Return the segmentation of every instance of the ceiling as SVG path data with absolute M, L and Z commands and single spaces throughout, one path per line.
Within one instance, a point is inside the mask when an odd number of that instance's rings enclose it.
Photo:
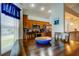
M 65 5 L 73 10 L 77 13 L 79 13 L 79 3 L 66 3 Z
M 73 21 L 79 20 L 79 17 L 77 17 L 67 12 L 65 12 L 65 19 L 68 20 L 72 21 L 75 20 Z
M 74 24 L 76 28 L 76 25 L 78 29 L 79 27 L 79 16 L 77 16 L 71 13 L 65 12 L 65 20 L 66 20 Z M 79 9 L 79 4 L 77 3 L 66 3 L 65 6 L 66 6 L 74 11 L 76 12 L 74 13 L 78 13 L 77 15 L 79 15 Z
M 51 14 L 52 13 L 48 13 L 48 10 L 53 10 L 53 7 L 51 7 L 55 4 L 53 3 L 35 3 L 34 2 L 35 6 L 33 9 L 31 6 L 32 3 L 21 3 L 22 7 L 24 11 L 24 14 L 30 15 L 37 16 L 49 19 L 49 18 Z M 66 3 L 65 5 L 73 10 L 77 13 L 79 13 L 79 3 Z M 43 11 L 40 10 L 41 7 L 45 7 L 45 10 Z
M 52 14 L 47 12 L 49 11 L 47 10 L 52 10 L 52 5 L 54 4 L 50 3 L 35 3 L 35 7 L 33 8 L 31 7 L 31 3 L 25 3 L 21 4 L 24 10 L 24 15 L 25 13 L 29 14 L 42 17 L 49 19 L 50 15 Z M 45 10 L 43 11 L 39 10 L 42 8 L 40 7 L 45 7 Z
M 65 13 L 65 19 L 68 20 L 75 22 L 79 22 L 79 17 L 73 14 L 66 12 Z M 77 14 L 78 13 L 77 15 L 79 15 L 79 5 L 78 3 L 66 3 L 65 6 L 66 6 L 73 10 L 72 13 L 74 10 Z

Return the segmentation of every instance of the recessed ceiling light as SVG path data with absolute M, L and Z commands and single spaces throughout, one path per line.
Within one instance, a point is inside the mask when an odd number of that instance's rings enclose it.
M 48 10 L 48 13 L 51 13 L 52 11 L 53 10 Z
M 73 23 L 70 23 L 70 25 L 73 25 Z
M 31 7 L 35 7 L 35 4 L 31 4 Z
M 43 7 L 41 7 L 41 11 L 44 11 L 46 9 Z

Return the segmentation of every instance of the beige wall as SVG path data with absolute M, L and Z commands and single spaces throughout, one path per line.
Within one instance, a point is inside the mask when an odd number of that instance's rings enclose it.
M 67 31 L 71 32 L 75 30 L 76 28 L 79 32 L 79 17 L 73 15 L 67 12 L 65 12 L 65 29 L 66 33 Z

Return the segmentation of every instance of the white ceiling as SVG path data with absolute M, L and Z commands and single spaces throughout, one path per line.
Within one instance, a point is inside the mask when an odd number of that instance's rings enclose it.
M 33 8 L 30 7 L 30 3 L 25 3 L 21 4 L 24 10 L 24 15 L 25 13 L 29 14 L 42 17 L 46 18 L 50 19 L 49 18 L 51 14 L 52 13 L 47 13 L 49 12 L 47 11 L 51 9 L 52 11 L 52 5 L 55 3 L 35 3 L 35 7 Z M 40 11 L 41 6 L 42 7 L 45 7 L 45 10 L 44 11 Z
M 57 3 L 35 3 L 34 2 L 35 6 L 33 9 L 30 5 L 32 4 L 30 3 L 21 3 L 22 7 L 24 11 L 24 14 L 28 14 L 36 16 L 43 17 L 49 19 L 49 18 L 51 14 L 52 13 L 48 13 L 48 10 L 51 10 L 49 9 L 53 10 L 53 7 L 52 6 Z M 78 13 L 79 13 L 79 3 L 66 3 L 65 5 L 73 10 Z M 41 6 L 42 7 L 45 7 L 45 10 L 44 11 L 40 11 Z

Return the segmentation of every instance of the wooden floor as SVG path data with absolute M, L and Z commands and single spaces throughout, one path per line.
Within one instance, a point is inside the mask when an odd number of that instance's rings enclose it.
M 79 56 L 79 42 L 74 40 L 70 40 L 70 44 L 65 44 L 64 49 L 65 47 L 65 55 L 68 56 Z
M 26 39 L 20 42 L 23 43 L 23 46 L 21 47 L 22 51 L 21 49 L 22 53 L 20 53 L 21 55 L 19 56 L 79 56 L 79 35 L 78 33 L 77 38 L 75 35 L 71 35 L 69 42 L 70 43 L 64 43 L 60 41 L 54 42 L 52 39 L 51 46 L 47 45 L 49 46 L 45 46 L 41 47 L 37 46 L 35 39 L 33 38 L 26 40 Z M 5 54 L 5 56 L 9 56 L 9 53 L 11 52 L 9 52 Z M 23 51 L 23 49 L 24 49 L 24 50 Z
M 70 40 L 70 43 L 66 43 L 58 42 L 52 43 L 52 45 L 50 46 L 38 47 L 35 42 L 35 40 L 29 40 L 28 45 L 28 49 L 29 55 L 27 56 L 43 56 L 41 55 L 46 56 L 79 56 L 79 41 Z
M 71 40 L 70 39 L 70 43 L 66 43 L 64 44 L 61 42 L 53 42 L 52 41 L 51 46 L 45 46 L 41 47 L 37 46 L 37 43 L 36 45 L 35 40 L 28 40 L 30 41 L 26 42 L 24 47 L 26 54 L 25 56 L 79 56 L 79 41 Z M 5 54 L 5 56 L 10 56 L 7 54 Z M 25 55 L 20 55 L 23 56 Z M 28 45 L 27 46 L 27 44 L 28 44 Z M 22 48 L 21 47 L 21 49 L 22 49 Z
M 58 41 L 55 45 L 53 42 L 51 46 L 48 46 L 38 47 L 36 43 L 35 44 L 35 40 L 32 40 L 32 39 L 28 41 L 28 51 L 29 55 L 27 56 L 63 56 L 64 54 L 64 47 L 63 43 L 59 42 Z

